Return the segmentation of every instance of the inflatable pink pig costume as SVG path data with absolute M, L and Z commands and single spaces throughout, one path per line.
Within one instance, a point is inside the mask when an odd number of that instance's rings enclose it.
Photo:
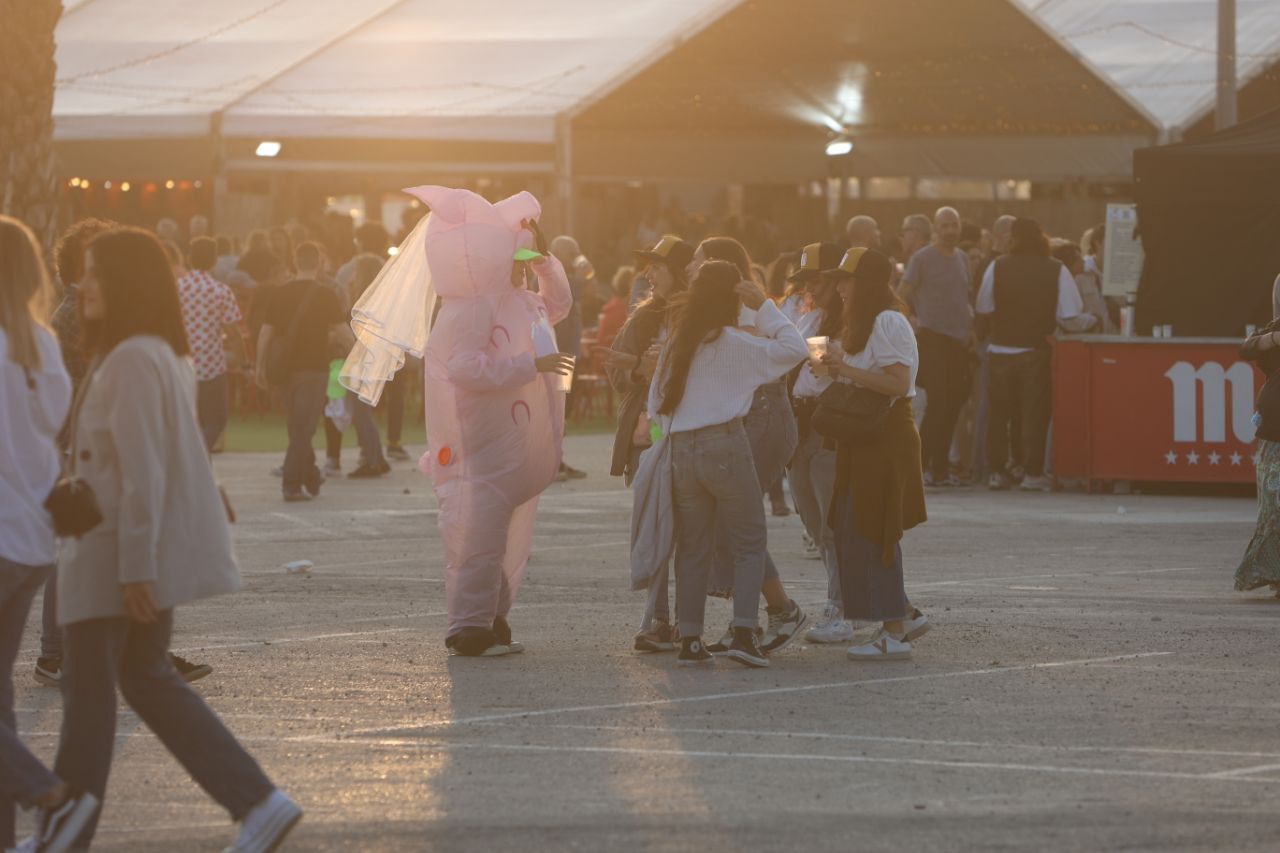
M 431 208 L 424 227 L 415 229 L 392 264 L 399 264 L 407 253 L 424 251 L 428 276 L 426 308 L 428 318 L 437 295 L 443 303 L 425 339 L 425 410 L 429 445 L 420 467 L 431 476 L 440 507 L 438 522 L 445 550 L 449 622 L 445 641 L 454 652 L 473 655 L 512 651 L 506 619 L 528 561 L 539 494 L 556 478 L 561 458 L 565 398 L 556 374 L 536 372 L 533 325 L 556 323 L 568 315 L 573 297 L 561 263 L 549 254 L 529 264 L 540 283 L 538 293 L 512 283 L 515 252 L 532 245 L 533 236 L 521 223 L 540 216 L 539 202 L 526 191 L 494 204 L 467 190 L 424 186 L 406 190 Z M 365 317 L 362 336 L 361 305 L 357 303 L 355 327 L 361 340 L 387 336 Z M 389 294 L 371 295 L 382 302 L 384 316 Z M 346 365 L 361 358 L 359 344 Z M 414 293 L 415 311 L 422 297 Z

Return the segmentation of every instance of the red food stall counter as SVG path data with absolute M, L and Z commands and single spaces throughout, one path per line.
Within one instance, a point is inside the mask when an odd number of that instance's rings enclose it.
M 1254 403 L 1264 377 L 1250 364 L 1238 359 L 1240 340 L 1220 338 L 1143 338 L 1108 335 L 1075 335 L 1057 339 L 1054 356 L 1053 466 L 1056 479 L 1155 481 L 1201 483 L 1253 483 Z

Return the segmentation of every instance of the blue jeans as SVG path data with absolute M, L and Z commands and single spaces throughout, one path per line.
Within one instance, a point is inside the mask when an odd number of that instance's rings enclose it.
M 26 806 L 58 785 L 59 779 L 26 748 L 17 735 L 14 705 L 13 670 L 32 600 L 50 573 L 52 566 L 33 567 L 22 565 L 0 558 L 0 775 L 0 848 L 14 847 L 15 803 Z
M 116 734 L 117 685 L 125 700 L 192 778 L 238 822 L 274 788 L 258 765 L 203 700 L 174 669 L 168 652 L 174 613 L 166 609 L 155 624 L 143 624 L 121 617 L 81 621 L 64 626 L 65 653 L 62 677 L 64 714 L 55 768 L 57 775 L 74 787 L 104 799 Z M 96 830 L 96 816 L 77 840 L 77 846 L 88 846 Z

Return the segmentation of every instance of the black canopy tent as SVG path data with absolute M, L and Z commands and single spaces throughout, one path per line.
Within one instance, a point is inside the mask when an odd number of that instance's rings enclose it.
M 1280 110 L 1276 110 L 1198 141 L 1136 150 L 1134 164 L 1139 223 L 1146 259 L 1139 288 L 1136 322 L 1141 332 L 1156 324 L 1172 324 L 1176 336 L 1242 336 L 1247 323 L 1262 325 L 1271 319 L 1271 288 L 1280 269 Z

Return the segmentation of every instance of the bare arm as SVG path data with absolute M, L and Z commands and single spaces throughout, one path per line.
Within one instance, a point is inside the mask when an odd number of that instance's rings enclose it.
M 264 389 L 269 387 L 266 371 L 266 357 L 274 332 L 273 328 L 268 324 L 264 323 L 260 330 L 256 352 L 255 379 L 257 384 Z

